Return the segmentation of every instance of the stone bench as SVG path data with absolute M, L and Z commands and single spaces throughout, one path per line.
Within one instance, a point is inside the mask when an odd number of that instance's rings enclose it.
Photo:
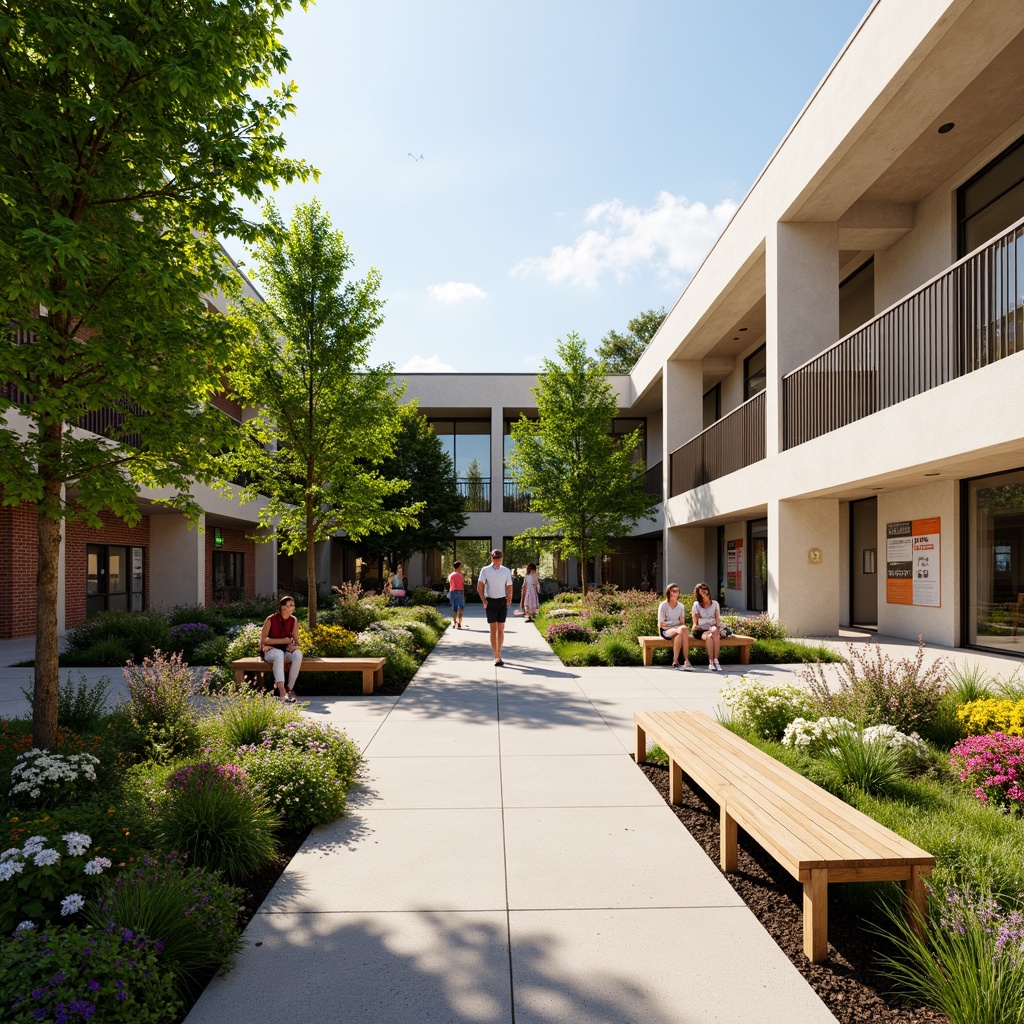
M 309 672 L 343 672 L 358 671 L 362 673 L 362 693 L 366 695 L 372 694 L 375 686 L 382 685 L 384 680 L 383 674 L 386 658 L 328 657 L 310 657 L 304 656 L 301 664 L 300 675 Z M 233 660 L 232 665 L 236 684 L 241 684 L 245 672 L 273 672 L 272 666 L 258 657 Z

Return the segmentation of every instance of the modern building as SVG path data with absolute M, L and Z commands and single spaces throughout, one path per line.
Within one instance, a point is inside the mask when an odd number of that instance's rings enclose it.
M 833 635 L 844 625 L 948 645 L 1024 651 L 1024 4 L 995 0 L 876 0 L 766 165 L 630 374 L 613 377 L 623 432 L 643 422 L 651 488 L 664 495 L 656 518 L 590 575 L 623 585 L 710 582 L 731 609 L 776 614 L 795 635 Z M 145 525 L 129 536 L 113 523 L 103 535 L 66 537 L 64 624 L 73 625 L 92 607 L 133 606 L 158 590 L 162 603 L 204 600 L 221 584 L 264 593 L 294 574 L 273 548 L 244 540 L 254 524 L 245 507 L 209 495 L 205 534 L 191 533 L 175 515 L 158 513 L 141 494 Z M 507 476 L 508 422 L 536 412 L 529 375 L 414 374 L 407 385 L 452 454 L 470 519 L 449 552 L 421 554 L 405 570 L 411 584 L 438 579 L 455 556 L 471 564 L 539 519 Z M 32 628 L 10 620 L 27 607 L 26 570 L 14 565 L 4 576 L 2 636 Z M 19 510 L 2 510 L 0 546 L 15 561 L 31 557 L 31 524 Z M 322 546 L 323 578 L 350 578 L 358 568 L 340 540 Z M 574 585 L 582 568 L 549 559 L 544 572 Z M 111 586 L 111 556 L 125 567 L 116 592 Z
M 867 626 L 886 634 L 1024 653 L 1024 72 L 1024 4 L 993 0 L 876 0 L 802 111 L 630 375 L 615 378 L 622 420 L 646 423 L 648 464 L 662 479 L 661 518 L 635 546 L 656 564 L 656 583 L 713 581 L 731 608 L 777 614 L 796 635 L 835 635 L 840 626 Z M 413 374 L 408 390 L 447 438 L 462 474 L 461 446 L 475 455 L 491 492 L 463 533 L 498 544 L 534 520 L 519 508 L 503 467 L 508 419 L 532 412 L 529 377 Z

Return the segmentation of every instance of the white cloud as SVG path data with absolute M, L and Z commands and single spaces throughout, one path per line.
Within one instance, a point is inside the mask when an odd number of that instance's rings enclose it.
M 701 202 L 688 203 L 686 198 L 662 191 L 653 206 L 645 208 L 627 205 L 616 199 L 595 204 L 586 211 L 583 224 L 594 225 L 580 235 L 573 244 L 556 246 L 549 256 L 524 258 L 513 270 L 514 274 L 542 273 L 552 283 L 567 281 L 594 288 L 603 275 L 612 274 L 620 283 L 641 267 L 651 267 L 663 278 L 672 279 L 693 273 L 722 231 L 737 208 L 733 200 L 723 200 L 711 209 Z
M 426 357 L 417 355 L 413 357 L 402 366 L 398 368 L 398 372 L 423 373 L 446 373 L 457 372 L 453 366 L 443 362 L 437 354 Z
M 482 299 L 486 297 L 486 292 L 472 283 L 451 281 L 446 283 L 428 286 L 427 290 L 431 297 L 445 304 L 452 304 L 469 300 Z

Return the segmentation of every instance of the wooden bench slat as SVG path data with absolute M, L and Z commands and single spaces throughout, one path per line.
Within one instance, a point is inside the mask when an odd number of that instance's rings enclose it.
M 362 673 L 362 694 L 367 695 L 372 694 L 375 686 L 384 684 L 383 670 L 387 660 L 382 657 L 373 658 L 339 657 L 335 658 L 310 656 L 302 659 L 300 673 L 305 672 L 340 672 L 357 671 Z M 233 660 L 232 667 L 236 683 L 241 684 L 245 672 L 268 672 L 273 670 L 271 665 L 258 657 Z
M 649 667 L 653 662 L 653 650 L 660 648 L 670 648 L 674 645 L 672 640 L 667 640 L 660 636 L 642 636 L 637 639 L 642 648 L 643 664 Z M 740 648 L 740 663 L 749 664 L 751 646 L 755 642 L 753 638 L 734 634 L 733 636 L 720 638 L 720 644 L 724 647 L 728 646 Z M 704 638 L 695 638 L 691 636 L 689 640 L 689 647 L 707 648 Z
M 827 889 L 829 882 L 896 880 L 904 883 L 906 908 L 913 927 L 919 931 L 925 908 L 925 878 L 934 867 L 934 857 L 821 788 L 699 712 L 677 711 L 673 712 L 635 712 L 637 762 L 645 757 L 648 737 L 662 746 L 670 758 L 670 799 L 676 803 L 684 771 L 720 805 L 721 866 L 724 872 L 737 869 L 737 827 L 743 827 L 762 847 L 803 884 L 804 924 L 804 952 L 813 963 L 827 957 Z
M 820 815 L 849 831 L 857 837 L 857 841 L 879 854 L 896 858 L 919 857 L 929 860 L 931 855 L 863 813 L 753 746 L 704 716 L 705 721 L 695 718 L 691 724 L 695 730 L 701 731 L 708 741 L 729 746 L 734 757 L 754 771 L 774 780 L 785 798 L 793 801 L 807 813 Z M 708 727 L 721 732 L 721 737 L 710 731 Z

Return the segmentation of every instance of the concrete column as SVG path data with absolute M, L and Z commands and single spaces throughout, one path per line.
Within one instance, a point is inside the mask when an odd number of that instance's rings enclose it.
M 783 412 L 781 394 L 782 377 L 839 340 L 838 251 L 838 227 L 836 223 L 777 223 L 766 239 L 766 405 L 767 455 L 769 459 L 782 450 Z
M 784 622 L 793 636 L 836 636 L 839 625 L 842 546 L 840 540 L 838 500 L 827 498 L 816 499 L 772 500 L 768 506 L 768 611 Z
M 491 455 L 490 478 L 491 482 L 490 487 L 491 504 L 490 508 L 491 514 L 503 512 L 504 478 L 504 407 L 499 403 L 491 407 L 490 450 Z M 495 544 L 492 537 L 492 543 L 496 547 L 503 547 L 503 542 L 500 537 Z
M 254 559 L 255 591 L 257 595 L 276 595 L 278 590 L 277 563 L 278 550 L 273 531 L 265 528 L 261 528 L 256 531 L 257 540 Z M 262 538 L 268 538 L 265 542 Z
M 206 605 L 206 552 L 205 515 L 201 516 L 198 523 L 192 524 L 183 516 L 176 513 L 152 515 L 150 519 L 150 541 L 148 567 L 150 576 L 149 585 L 150 601 L 154 608 L 170 608 L 176 605 Z
M 671 497 L 671 453 L 701 432 L 703 417 L 703 377 L 701 360 L 669 360 L 665 365 L 662 379 L 663 461 L 663 485 L 666 498 Z
M 664 541 L 664 567 L 658 570 L 663 589 L 673 582 L 679 586 L 683 595 L 692 590 L 695 583 L 705 578 L 705 563 L 704 526 L 696 527 L 673 527 L 666 529 Z

